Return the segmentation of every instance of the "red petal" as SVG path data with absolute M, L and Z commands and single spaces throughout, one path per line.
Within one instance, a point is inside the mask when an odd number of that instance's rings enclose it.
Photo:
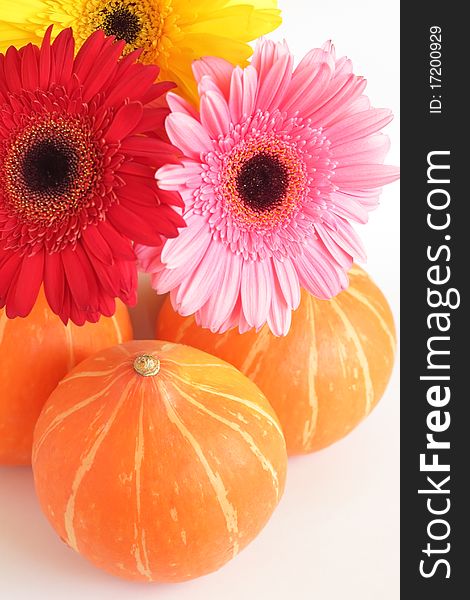
M 141 99 L 144 105 L 149 103 L 162 96 L 172 89 L 176 87 L 176 83 L 164 81 L 152 85 L 149 90 L 145 92 Z
M 143 112 L 143 116 L 139 124 L 138 128 L 138 132 L 146 132 L 153 131 L 164 125 L 164 121 L 166 117 L 169 113 L 169 110 L 165 108 L 145 108 Z
M 129 306 L 134 306 L 137 301 L 137 291 L 138 283 L 136 263 L 134 262 L 123 262 L 121 265 L 121 290 L 120 299 Z
M 63 309 L 65 281 L 65 275 L 61 259 L 59 253 L 53 253 L 46 256 L 44 268 L 44 290 L 49 304 L 54 313 L 60 315 Z
M 9 92 L 19 92 L 22 88 L 22 84 L 20 78 L 20 59 L 18 51 L 11 45 L 7 50 L 5 56 L 5 67 L 4 69 L 5 79 Z
M 175 147 L 170 144 L 154 138 L 150 138 L 142 136 L 131 136 L 123 141 L 121 147 L 122 151 L 128 152 L 134 156 L 147 156 L 154 157 L 154 161 L 161 160 L 171 163 L 176 156 Z
M 131 100 L 136 99 L 140 100 L 143 95 L 149 88 L 155 80 L 158 72 L 158 68 L 153 66 L 136 64 L 129 71 L 127 77 L 116 80 L 110 92 L 105 101 L 106 105 L 110 106 L 117 102 L 121 102 L 123 98 L 127 97 Z
M 106 265 L 98 261 L 93 261 L 92 264 L 93 268 L 104 291 L 106 293 L 113 297 L 119 296 L 121 284 L 120 277 L 120 272 L 118 264 L 117 262 L 112 265 Z
M 113 254 L 108 244 L 100 233 L 98 226 L 89 226 L 83 231 L 82 238 L 88 250 L 100 261 L 108 265 L 112 265 L 114 262 Z
M 94 63 L 102 50 L 109 44 L 109 41 L 102 30 L 97 30 L 87 38 L 76 55 L 73 67 L 73 71 L 79 78 L 83 82 L 89 72 L 93 67 Z M 123 48 L 124 44 L 125 43 L 121 43 Z
M 73 68 L 75 43 L 71 29 L 69 28 L 61 31 L 52 44 L 52 53 L 54 60 L 52 64 L 51 76 L 51 80 L 59 84 L 65 85 L 70 83 Z
M 105 221 L 97 226 L 101 234 L 110 247 L 114 256 L 120 259 L 130 261 L 135 261 L 135 254 L 129 239 L 125 237 L 114 227 Z
M 146 178 L 150 179 L 154 179 L 155 169 L 147 165 L 136 162 L 131 161 L 127 160 L 129 161 L 124 162 L 119 169 L 118 174 L 124 173 Z
M 42 42 L 41 47 L 39 61 L 39 87 L 42 89 L 47 89 L 49 85 L 51 73 L 51 46 L 50 42 L 52 27 L 54 26 L 50 25 L 47 29 Z
M 117 112 L 108 130 L 105 135 L 105 138 L 108 143 L 114 143 L 119 142 L 125 138 L 138 124 L 141 120 L 143 112 L 142 104 L 138 102 L 132 102 L 121 107 Z
M 20 267 L 23 259 L 18 253 L 13 253 L 4 260 L 0 268 L 0 306 L 5 306 L 7 294 L 12 282 Z
M 44 265 L 44 251 L 42 250 L 30 257 L 24 257 L 22 263 L 21 268 L 18 274 L 17 284 L 10 291 L 8 297 L 9 309 L 14 312 L 14 316 L 25 317 L 31 312 L 37 297 L 43 279 Z
M 37 46 L 33 46 L 32 44 L 28 44 L 24 49 L 21 59 L 21 76 L 24 89 L 34 91 L 38 88 L 39 82 L 38 55 L 39 52 Z
M 158 189 L 158 196 L 161 203 L 182 208 L 184 208 L 185 204 L 181 196 L 178 192 Z
M 87 102 L 95 95 L 106 86 L 107 83 L 113 76 L 117 67 L 117 62 L 122 50 L 122 43 L 115 43 L 109 38 L 105 39 L 109 47 L 103 47 L 98 56 L 90 57 L 91 64 L 87 61 L 83 61 L 81 70 L 75 72 L 83 85 L 83 101 Z
M 67 281 L 69 291 L 73 300 L 81 310 L 89 310 L 90 306 L 90 288 L 86 273 L 78 257 L 76 252 L 69 247 L 68 247 L 60 253 Z
M 160 237 L 157 232 L 153 230 L 146 220 L 133 212 L 123 205 L 114 205 L 108 212 L 108 219 L 118 230 L 126 235 L 130 240 L 139 242 L 153 246 L 160 244 Z

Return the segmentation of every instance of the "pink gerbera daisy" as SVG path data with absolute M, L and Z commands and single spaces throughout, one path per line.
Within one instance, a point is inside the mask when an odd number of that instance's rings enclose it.
M 153 285 L 159 293 L 170 291 L 174 308 L 184 316 L 195 313 L 197 322 L 215 332 L 222 332 L 237 325 L 241 331 L 267 323 L 276 335 L 286 334 L 290 327 L 291 311 L 299 306 L 301 285 L 318 298 L 332 298 L 348 285 L 347 272 L 354 258 L 364 259 L 363 247 L 348 220 L 366 223 L 369 211 L 377 205 L 381 186 L 398 178 L 397 168 L 382 165 L 389 146 L 388 137 L 377 132 L 393 118 L 389 110 L 373 109 L 363 92 L 366 84 L 364 79 L 353 74 L 351 62 L 345 57 L 337 59 L 332 44 L 311 51 L 293 71 L 293 58 L 286 45 L 263 40 L 258 45 L 250 66 L 242 70 L 218 58 L 207 58 L 196 62 L 193 69 L 199 85 L 200 112 L 173 94 L 168 95 L 172 112 L 166 120 L 166 129 L 170 139 L 186 156 L 179 165 L 167 165 L 158 170 L 157 179 L 162 190 L 178 190 L 184 198 L 187 227 L 178 238 L 166 242 L 161 250 L 139 247 L 137 251 L 143 268 L 153 274 Z
M 113 315 L 116 297 L 131 305 L 136 301 L 136 265 L 133 240 L 155 247 L 161 243 L 161 236 L 172 238 L 185 223 L 171 205 L 183 206 L 179 194 L 158 190 L 154 177 L 155 169 L 172 161 L 177 151 L 170 144 L 148 133 L 161 127 L 168 110 L 149 105 L 173 86 L 168 83 L 154 84 L 159 68 L 136 64 L 137 52 L 119 60 L 125 42 L 117 42 L 100 32 L 91 35 L 74 58 L 74 40 L 71 30 L 63 30 L 51 46 L 49 28 L 40 48 L 30 44 L 18 50 L 12 47 L 0 59 L 0 307 L 5 306 L 8 317 L 26 316 L 30 312 L 42 283 L 51 308 L 65 323 L 69 318 L 78 324 L 99 319 L 100 314 Z

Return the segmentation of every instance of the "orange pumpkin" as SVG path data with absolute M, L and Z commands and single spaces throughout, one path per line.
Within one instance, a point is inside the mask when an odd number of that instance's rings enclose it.
M 127 309 L 122 303 L 117 302 L 116 314 L 110 318 L 102 317 L 98 323 L 88 323 L 81 327 L 71 324 L 66 327 L 50 309 L 42 290 L 30 315 L 25 318 L 8 319 L 4 310 L 0 310 L 0 464 L 19 465 L 31 465 L 31 450 L 34 426 L 41 410 L 48 397 L 62 377 L 76 364 L 98 350 L 132 338 L 132 329 Z
M 279 500 L 284 488 L 287 457 L 282 431 L 271 407 L 256 385 L 229 364 L 194 348 L 157 341 L 134 341 L 102 351 L 82 362 L 60 383 L 47 402 L 37 424 L 33 450 L 33 468 L 38 498 L 47 517 L 60 536 L 72 547 L 100 568 L 127 579 L 149 581 L 180 581 L 200 576 L 219 568 L 252 540 L 266 523 Z
M 323 448 L 345 436 L 373 409 L 383 394 L 391 374 L 394 360 L 395 336 L 393 318 L 386 299 L 364 270 L 355 265 L 350 272 L 350 287 L 330 301 L 318 300 L 303 291 L 300 307 L 293 315 L 291 330 L 285 338 L 274 337 L 266 326 L 257 334 L 253 331 L 240 335 L 236 329 L 223 334 L 214 334 L 197 326 L 192 316 L 184 318 L 174 313 L 169 298 L 165 302 L 157 321 L 157 337 L 194 346 L 227 360 L 252 379 L 263 391 L 277 413 L 283 428 L 289 454 L 308 453 Z

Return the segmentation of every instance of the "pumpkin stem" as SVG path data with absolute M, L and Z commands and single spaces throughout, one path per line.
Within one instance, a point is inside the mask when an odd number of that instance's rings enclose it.
M 134 361 L 133 366 L 135 371 L 142 376 L 147 377 L 157 375 L 160 370 L 160 363 L 159 359 L 147 354 L 144 354 L 137 357 Z

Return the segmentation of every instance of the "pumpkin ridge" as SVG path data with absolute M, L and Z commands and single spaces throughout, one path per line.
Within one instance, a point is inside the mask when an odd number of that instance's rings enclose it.
M 354 277 L 358 277 L 363 278 L 368 280 L 370 279 L 366 272 L 363 269 L 356 265 L 353 265 L 349 271 L 348 274 Z
M 272 464 L 256 445 L 254 440 L 248 432 L 242 430 L 240 426 L 235 422 L 215 413 L 193 398 L 175 384 L 172 384 L 172 387 L 191 404 L 192 404 L 198 408 L 203 412 L 216 420 L 224 424 L 241 435 L 261 464 L 264 470 L 269 471 L 275 484 L 276 498 L 278 501 L 279 497 L 279 480 L 278 475 Z
M 257 369 L 259 369 L 259 360 L 257 366 L 255 368 L 255 372 L 249 374 L 249 369 L 258 354 L 262 352 L 266 344 L 269 340 L 269 328 L 263 327 L 258 333 L 255 341 L 251 347 L 245 359 L 239 369 L 249 377 L 254 377 Z
M 181 367 L 190 368 L 204 368 L 211 367 L 230 369 L 232 368 L 232 365 L 224 362 L 218 363 L 184 363 L 176 361 L 172 359 L 165 358 L 162 359 L 162 364 L 170 363 Z
M 53 420 L 49 424 L 39 439 L 35 444 L 34 457 L 36 457 L 46 439 L 56 428 L 59 425 L 67 418 L 98 399 L 103 396 L 105 392 L 112 388 L 116 381 L 127 373 L 123 372 L 112 380 L 110 383 L 98 392 L 92 395 L 63 412 L 55 416 Z
M 134 457 L 135 471 L 136 514 L 135 535 L 135 541 L 136 543 L 134 555 L 136 562 L 136 567 L 138 571 L 150 581 L 152 580 L 151 573 L 145 539 L 145 531 L 142 526 L 141 517 L 141 471 L 144 454 L 143 411 L 144 413 L 144 385 L 140 386 L 141 398 L 139 411 L 138 428 L 136 439 L 136 445 Z
M 315 324 L 315 306 L 312 296 L 309 296 L 306 304 L 307 312 L 306 318 L 310 325 L 313 337 L 312 341 L 309 346 L 309 351 L 307 357 L 307 375 L 308 403 L 311 408 L 311 418 L 305 422 L 302 440 L 303 447 L 307 450 L 313 440 L 318 420 L 318 398 L 315 385 L 316 376 L 318 372 L 318 351 L 316 343 Z
M 181 324 L 181 325 L 175 337 L 175 341 L 178 342 L 183 338 L 184 334 L 189 327 L 191 326 L 191 322 L 186 322 L 186 321 Z
M 331 299 L 330 302 L 334 312 L 338 315 L 341 320 L 349 338 L 353 343 L 357 352 L 357 357 L 363 373 L 366 395 L 364 416 L 368 415 L 372 409 L 374 398 L 374 391 L 367 357 L 359 337 L 351 322 L 341 308 L 337 299 Z
M 395 354 L 396 346 L 395 337 L 388 326 L 385 320 L 379 312 L 367 298 L 358 290 L 351 286 L 345 291 L 352 296 L 362 304 L 366 306 L 377 318 L 382 328 L 386 334 L 390 342 L 393 354 Z
M 0 315 L 0 344 L 2 343 L 7 323 L 8 325 L 9 319 L 4 311 Z
M 76 363 L 74 351 L 73 340 L 73 333 L 72 328 L 69 322 L 64 328 L 65 342 L 66 350 L 68 358 L 67 371 L 69 371 L 73 368 Z
M 73 523 L 75 515 L 75 503 L 80 486 L 87 472 L 91 469 L 96 455 L 115 421 L 120 410 L 126 401 L 128 393 L 131 387 L 136 385 L 135 379 L 130 379 L 124 388 L 109 418 L 103 428 L 99 433 L 91 447 L 85 455 L 78 468 L 73 481 L 71 493 L 66 504 L 64 519 L 64 523 L 68 544 L 78 552 L 78 546 Z M 104 395 L 102 390 L 100 396 Z
M 117 338 L 117 344 L 121 344 L 123 341 L 122 333 L 118 322 L 116 318 L 116 314 L 112 315 L 111 320 L 114 326 L 116 332 Z
M 263 416 L 277 431 L 283 437 L 282 431 L 276 420 L 259 406 L 249 401 L 234 395 L 224 393 L 201 383 L 197 383 L 191 382 L 172 372 L 172 378 L 178 379 L 186 384 L 191 384 L 205 392 L 231 400 L 239 404 L 241 404 L 252 409 L 257 413 Z
M 103 377 L 107 378 L 114 374 L 125 364 L 124 360 L 123 362 L 109 370 L 103 371 L 90 371 L 74 373 L 70 375 L 63 378 L 58 384 L 58 386 L 62 385 L 73 380 L 77 379 L 97 377 Z
M 225 519 L 230 542 L 233 546 L 233 557 L 237 554 L 240 546 L 233 536 L 239 534 L 238 525 L 238 515 L 236 510 L 228 499 L 228 493 L 220 474 L 213 471 L 203 452 L 201 447 L 197 440 L 191 433 L 182 420 L 172 403 L 169 397 L 168 390 L 161 380 L 153 380 L 153 383 L 156 387 L 157 393 L 159 392 L 165 406 L 168 418 L 172 424 L 176 426 L 182 436 L 190 445 L 193 449 L 207 475 L 209 481 L 213 489 Z

